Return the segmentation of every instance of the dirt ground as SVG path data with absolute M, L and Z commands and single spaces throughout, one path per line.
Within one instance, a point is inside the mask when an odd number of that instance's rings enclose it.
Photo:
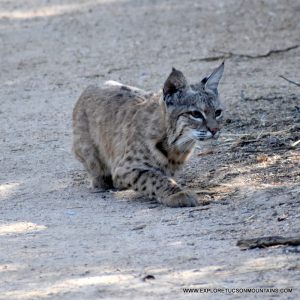
M 300 87 L 283 79 L 279 75 L 300 82 L 300 1 L 241 1 L 119 0 L 64 0 L 30 0 L 24 1 L 0 0 L 0 262 L 0 299 L 199 299 L 296 299 L 300 294 L 300 247 L 282 246 L 242 251 L 236 244 L 239 239 L 272 235 L 295 236 L 300 233 L 300 144 L 295 143 L 300 139 Z M 143 198 L 131 191 L 99 193 L 91 193 L 87 186 L 86 174 L 71 152 L 71 113 L 78 96 L 86 86 L 110 79 L 152 90 L 159 90 L 173 66 L 182 70 L 192 82 L 199 81 L 225 58 L 226 65 L 220 91 L 226 110 L 225 126 L 219 141 L 199 145 L 190 161 L 178 176 L 178 181 L 199 193 L 199 197 L 209 200 L 211 204 L 202 207 L 170 209 Z M 216 290 L 224 288 L 230 289 L 253 288 L 278 288 L 278 292 L 252 293 Z M 183 288 L 206 288 L 212 291 L 185 294 Z

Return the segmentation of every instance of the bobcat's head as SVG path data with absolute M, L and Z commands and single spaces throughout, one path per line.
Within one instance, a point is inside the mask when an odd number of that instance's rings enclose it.
M 210 76 L 206 77 L 199 83 L 190 85 L 181 71 L 177 70 L 173 68 L 163 87 L 162 103 L 169 129 L 168 136 L 169 144 L 182 148 L 188 147 L 196 141 L 201 141 L 212 138 L 217 138 L 219 135 L 222 116 L 222 110 L 217 89 L 224 70 L 224 62 L 217 68 L 216 68 Z

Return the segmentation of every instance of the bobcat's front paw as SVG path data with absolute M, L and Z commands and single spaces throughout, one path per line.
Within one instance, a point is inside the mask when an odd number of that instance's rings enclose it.
M 164 199 L 163 204 L 170 207 L 193 207 L 199 205 L 198 202 L 198 198 L 196 194 L 189 192 L 185 191 L 181 191 L 177 193 L 169 196 L 168 198 Z

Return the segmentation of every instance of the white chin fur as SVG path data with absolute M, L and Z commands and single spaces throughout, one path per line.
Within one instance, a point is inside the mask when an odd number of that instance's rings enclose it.
M 207 138 L 212 138 L 213 136 L 211 132 L 207 131 L 206 134 L 206 138 L 209 139 Z
M 213 139 L 215 139 L 219 138 L 220 134 L 220 132 L 217 132 L 213 137 Z
M 208 131 L 204 132 L 200 132 L 196 130 L 191 130 L 188 134 L 184 136 L 176 142 L 176 146 L 179 148 L 184 148 L 188 146 L 191 143 L 199 141 L 204 141 L 208 140 L 212 138 L 218 138 L 219 134 L 219 131 L 214 137 L 211 132 Z M 202 133 L 204 134 L 201 134 Z

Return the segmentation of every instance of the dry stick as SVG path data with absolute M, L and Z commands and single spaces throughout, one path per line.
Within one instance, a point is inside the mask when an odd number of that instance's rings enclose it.
M 190 59 L 189 63 L 190 62 L 195 62 L 204 61 L 211 62 L 209 61 L 214 61 L 227 58 L 228 58 L 232 57 L 229 55 L 223 54 L 225 55 L 215 56 L 200 58 L 196 58 Z
M 291 80 L 287 78 L 282 75 L 280 75 L 278 76 L 289 82 L 290 83 L 291 83 L 297 86 L 300 86 L 300 84 Z
M 299 143 L 300 145 L 300 140 L 297 141 L 291 144 L 291 147 L 296 147 Z
M 283 245 L 296 246 L 300 245 L 300 236 L 298 237 L 292 237 L 272 236 L 268 236 L 266 237 L 261 237 L 250 239 L 244 239 L 238 240 L 237 245 L 238 246 L 243 250 L 257 248 L 262 248 L 274 246 L 279 245 Z
M 246 58 L 251 59 L 256 59 L 265 58 L 271 56 L 271 55 L 289 51 L 297 48 L 300 47 L 300 45 L 295 45 L 282 49 L 272 49 L 267 52 L 268 53 L 262 54 L 253 55 L 247 54 L 238 54 L 238 53 L 219 51 L 221 50 L 219 50 L 215 52 L 223 53 L 223 55 L 214 56 L 201 58 L 195 58 L 190 60 L 189 62 L 206 61 L 215 61 L 221 59 L 226 59 L 234 57 Z
M 230 57 L 234 56 L 237 57 L 253 59 L 265 58 L 274 54 L 285 52 L 298 48 L 300 45 L 295 45 L 282 49 L 272 49 L 267 52 L 268 53 L 262 54 L 253 55 L 245 54 L 240 54 L 229 52 L 217 51 L 226 55 L 229 55 Z

